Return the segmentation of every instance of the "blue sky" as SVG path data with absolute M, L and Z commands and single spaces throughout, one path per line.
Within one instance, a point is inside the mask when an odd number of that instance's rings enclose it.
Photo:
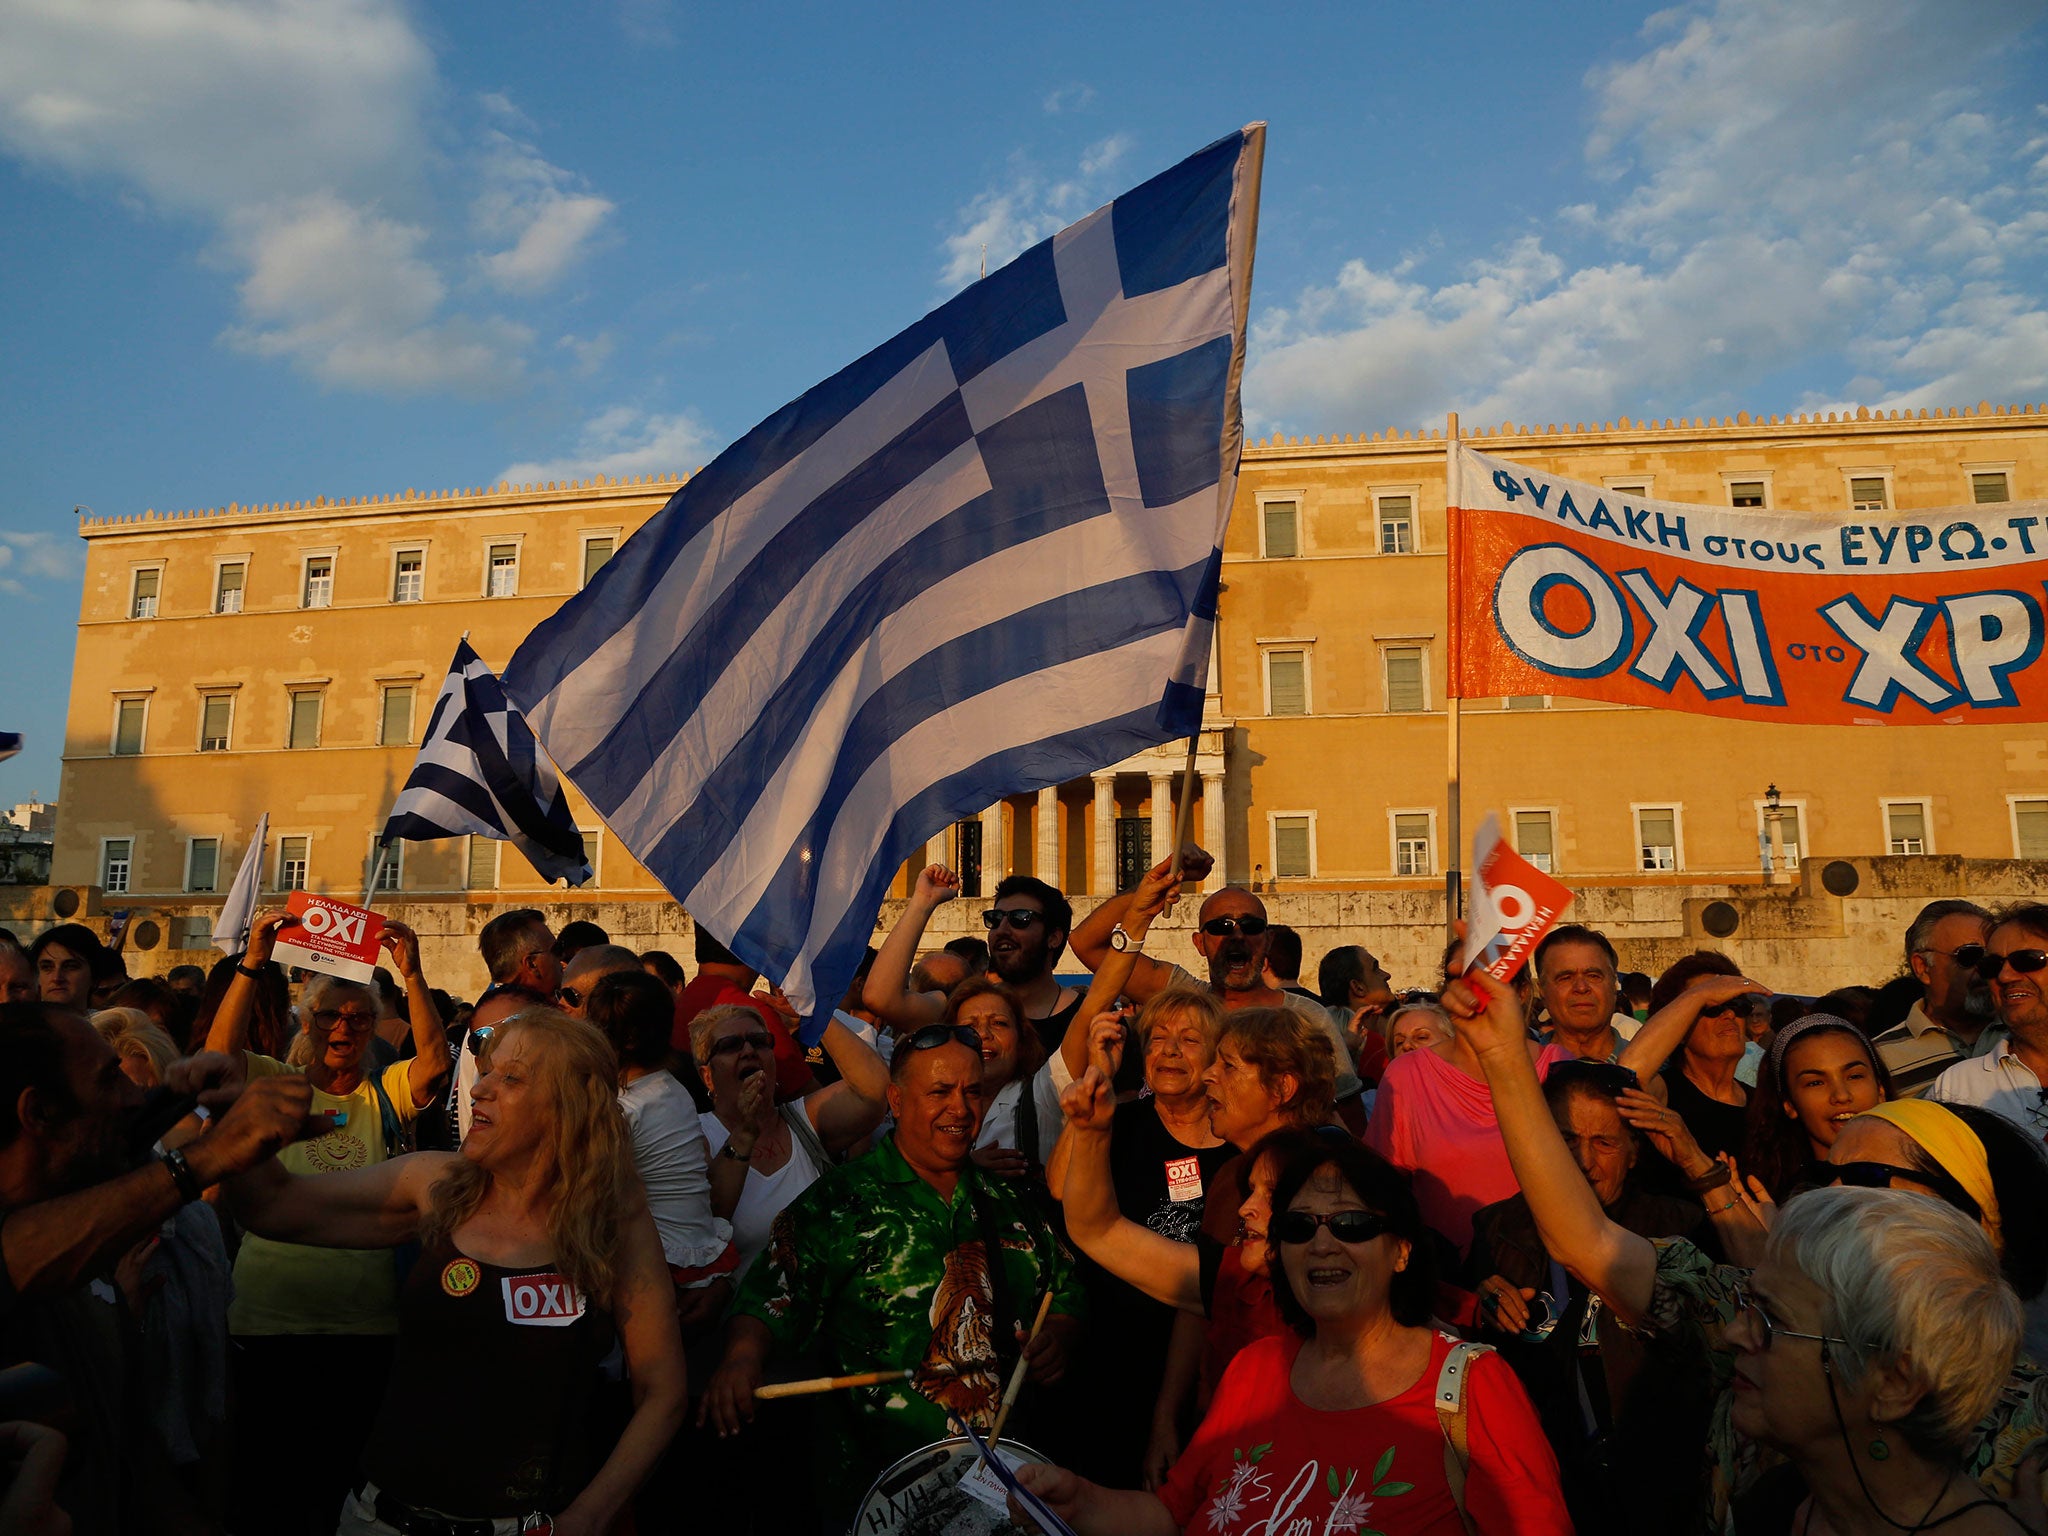
M 0 0 L 0 631 L 8 639 L 0 728 L 27 732 L 29 749 L 0 768 L 0 803 L 56 791 L 68 654 L 81 566 L 71 508 L 107 514 L 607 473 L 681 472 L 971 279 L 986 241 L 991 266 L 1234 126 L 1271 122 L 1245 406 L 1253 431 L 1369 431 L 1462 413 L 1469 423 L 2048 399 L 2048 10 L 2016 0 L 1717 0 L 1665 10 L 1594 0 L 1464 6 L 1456 33 L 1420 5 L 706 6 L 671 0 L 438 4 L 337 0 Z

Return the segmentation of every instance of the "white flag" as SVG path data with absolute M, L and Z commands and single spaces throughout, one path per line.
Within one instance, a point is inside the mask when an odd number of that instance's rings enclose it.
M 268 816 L 266 811 L 260 818 L 252 841 L 228 891 L 211 936 L 212 946 L 232 956 L 245 950 L 256 906 L 267 838 Z

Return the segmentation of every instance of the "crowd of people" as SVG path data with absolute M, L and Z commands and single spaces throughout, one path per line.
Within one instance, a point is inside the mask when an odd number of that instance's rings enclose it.
M 260 913 L 241 954 L 141 979 L 83 924 L 0 941 L 0 1532 L 389 1536 L 1030 1529 L 1036 1502 L 1083 1536 L 1947 1532 L 2048 1534 L 2048 1149 L 2048 906 L 1933 902 L 1905 929 L 1898 975 L 1815 997 L 1704 949 L 1645 976 L 1592 927 L 1557 926 L 1509 982 L 1445 961 L 1407 990 L 1358 945 L 1320 955 L 1307 988 L 1301 939 L 1238 886 L 1201 897 L 1191 953 L 1163 954 L 1152 927 L 1211 866 L 1190 847 L 1078 921 L 1061 891 L 1027 875 L 1000 881 L 981 915 L 986 938 L 928 948 L 925 929 L 961 881 L 934 865 L 838 1005 L 807 1019 L 700 927 L 691 966 L 526 908 L 492 917 L 476 938 L 490 986 L 471 1002 L 432 986 L 414 932 L 390 921 L 372 980 L 287 972 L 272 956 L 291 919 Z M 1006 1473 L 961 1479 L 966 1430 L 995 1442 Z

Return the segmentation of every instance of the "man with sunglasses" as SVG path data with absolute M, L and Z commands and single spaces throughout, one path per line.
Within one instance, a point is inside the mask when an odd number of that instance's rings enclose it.
M 1014 989 L 1023 1004 L 1025 1015 L 1050 1054 L 1057 1052 L 1086 994 L 1080 989 L 1061 985 L 1054 970 L 1067 945 L 1073 917 L 1070 904 L 1059 890 L 1031 876 L 1011 875 L 999 883 L 980 919 L 987 932 L 988 975 Z M 911 985 L 915 956 L 933 911 L 960 895 L 960 877 L 942 865 L 931 865 L 918 875 L 903 914 L 870 967 L 861 1000 L 869 1011 L 900 1034 L 940 1021 L 946 1009 L 945 991 L 920 990 Z
M 1139 1006 L 1168 988 L 1214 992 L 1226 1010 L 1259 1007 L 1287 1007 L 1305 1016 L 1330 1036 L 1338 1065 L 1336 1093 L 1340 1111 L 1355 1107 L 1362 1087 L 1344 1032 L 1344 1023 L 1313 997 L 1272 986 L 1264 974 L 1270 940 L 1268 915 L 1261 899 L 1241 886 L 1226 886 L 1204 898 L 1192 942 L 1208 966 L 1206 982 L 1180 965 L 1139 955 L 1123 991 Z M 1124 926 L 1139 888 L 1105 900 L 1075 931 L 1071 939 L 1076 955 L 1093 972 L 1113 950 L 1139 949 L 1143 939 L 1133 939 Z M 1180 871 L 1184 880 L 1200 881 L 1213 865 L 1213 856 L 1191 844 L 1181 851 Z M 1161 861 L 1151 873 L 1155 878 L 1168 872 L 1170 861 Z
M 1959 898 L 1934 901 L 1921 910 L 1905 933 L 1905 957 L 1912 974 L 1925 990 L 1903 1022 L 1873 1037 L 1899 1096 L 1920 1096 L 1951 1064 L 1987 1054 L 2006 1031 L 1996 1020 L 1990 984 L 1975 969 L 1983 956 L 1991 918 L 1981 906 Z
M 1975 972 L 1992 987 L 1999 1021 L 2007 1032 L 1984 1054 L 1957 1061 L 1940 1074 L 1926 1094 L 1938 1102 L 1986 1107 L 2039 1138 L 2048 1135 L 2048 1096 L 2042 1088 L 2048 1081 L 2048 905 L 2023 903 L 2004 909 L 1994 918 Z

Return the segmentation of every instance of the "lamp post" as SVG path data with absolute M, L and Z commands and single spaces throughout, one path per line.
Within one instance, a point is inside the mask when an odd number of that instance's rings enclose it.
M 1782 826 L 1783 814 L 1779 787 L 1771 782 L 1765 793 L 1764 812 L 1768 838 L 1767 879 L 1769 884 L 1782 885 L 1791 883 L 1792 873 L 1787 866 Z

